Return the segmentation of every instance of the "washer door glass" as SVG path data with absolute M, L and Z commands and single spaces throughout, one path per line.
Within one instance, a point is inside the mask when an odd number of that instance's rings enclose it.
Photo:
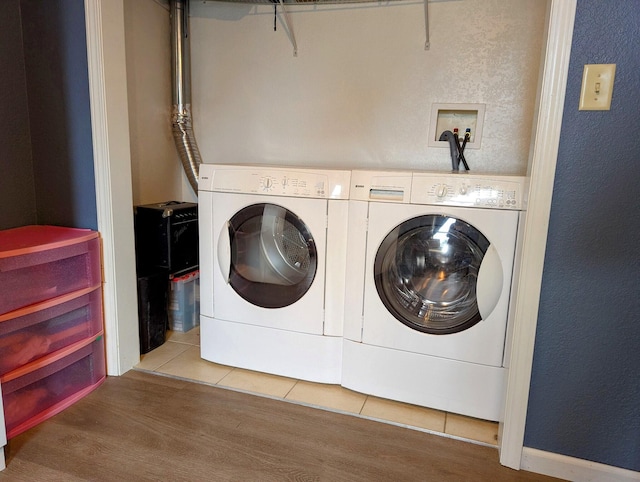
M 478 308 L 476 291 L 478 274 L 483 258 L 489 246 L 489 242 L 479 230 L 464 221 L 443 215 L 425 215 L 404 222 L 387 235 L 376 254 L 374 266 L 375 285 L 381 300 L 394 317 L 412 329 L 433 334 L 447 334 L 459 332 L 469 328 L 482 320 Z
M 229 236 L 231 252 L 231 264 L 229 274 L 229 284 L 245 300 L 255 305 L 266 308 L 280 308 L 293 304 L 305 294 L 313 283 L 317 269 L 317 253 L 314 241 L 308 228 L 300 218 L 286 208 L 273 204 L 254 204 L 244 208 L 234 215 L 229 222 Z

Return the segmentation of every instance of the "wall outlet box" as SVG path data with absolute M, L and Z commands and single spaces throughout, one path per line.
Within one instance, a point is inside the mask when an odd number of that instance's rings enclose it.
M 484 115 L 485 113 L 485 104 L 441 103 L 432 105 L 431 119 L 429 135 L 429 147 L 442 147 L 449 148 L 449 143 L 446 141 L 438 141 L 442 133 L 447 130 L 453 132 L 456 127 L 461 140 L 463 139 L 467 128 L 470 128 L 470 139 L 464 148 L 479 149 L 481 144 Z

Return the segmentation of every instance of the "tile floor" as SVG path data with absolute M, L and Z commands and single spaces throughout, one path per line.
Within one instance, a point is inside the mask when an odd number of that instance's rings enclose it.
M 167 340 L 163 345 L 142 357 L 136 369 L 155 372 L 167 375 L 290 401 L 351 414 L 420 430 L 438 433 L 479 443 L 497 446 L 498 423 L 468 417 L 366 395 L 335 385 L 314 383 L 221 365 L 200 359 L 200 337 L 199 326 L 187 333 L 169 332 Z

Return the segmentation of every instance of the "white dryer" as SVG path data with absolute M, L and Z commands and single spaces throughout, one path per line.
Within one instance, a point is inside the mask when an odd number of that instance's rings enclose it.
M 340 383 L 342 363 L 342 340 L 349 181 L 350 171 L 282 167 L 202 164 L 200 168 L 199 185 L 201 351 L 202 358 L 221 364 L 323 383 Z
M 504 356 L 514 258 L 519 220 L 524 201 L 524 177 L 470 174 L 353 171 L 351 179 L 349 261 L 342 385 L 364 393 L 490 420 L 499 420 L 506 378 Z

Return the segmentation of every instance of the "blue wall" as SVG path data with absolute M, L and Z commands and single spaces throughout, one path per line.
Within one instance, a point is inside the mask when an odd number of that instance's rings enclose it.
M 543 278 L 525 441 L 525 446 L 633 470 L 640 471 L 640 51 L 640 2 L 625 0 L 578 0 L 575 26 Z M 583 65 L 614 62 L 617 66 L 611 111 L 578 111 Z
M 0 230 L 30 224 L 46 224 L 97 229 L 97 219 L 89 95 L 84 8 L 83 0 L 1 0 L 0 5 L 0 63 L 3 67 L 0 77 L 0 156 L 2 170 L 0 174 Z
M 4 229 L 36 223 L 36 203 L 30 140 L 29 121 L 27 102 L 26 79 L 20 15 L 20 5 L 18 0 L 4 0 L 0 5 L 0 67 L 0 130 L 0 207 L 0 229 Z
M 97 219 L 89 95 L 85 24 L 83 0 L 21 0 L 21 9 L 33 160 L 38 224 L 48 224 L 97 229 Z

